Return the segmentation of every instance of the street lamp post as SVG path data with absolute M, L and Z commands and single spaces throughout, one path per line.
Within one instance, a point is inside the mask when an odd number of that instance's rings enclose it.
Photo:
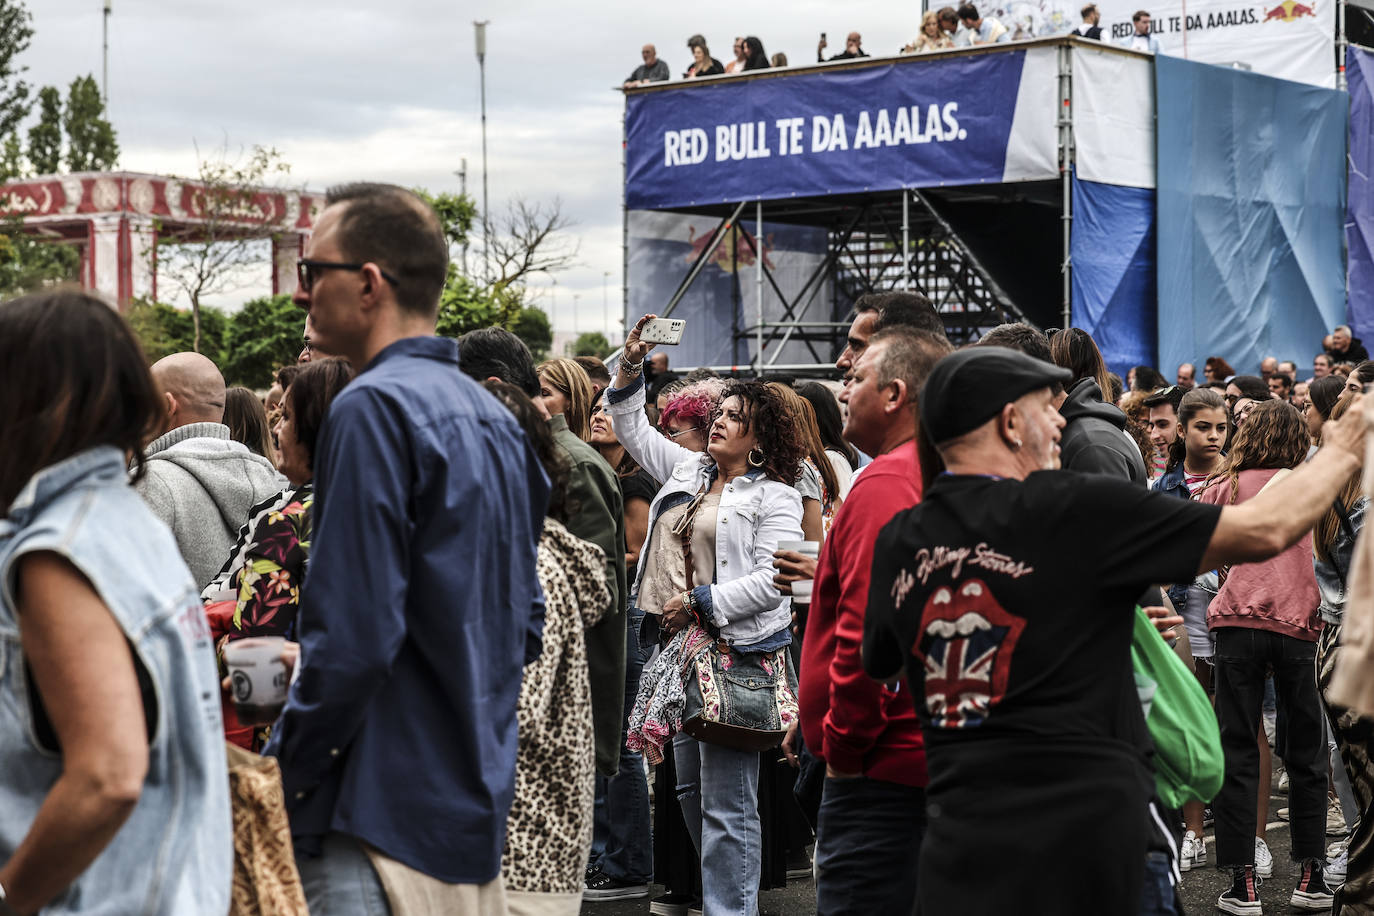
M 106 109 L 105 118 L 109 119 L 108 76 L 108 31 L 109 21 L 112 11 L 112 0 L 104 0 L 103 17 L 103 37 L 102 41 L 103 47 L 102 76 L 102 100 Z
M 610 318 L 608 290 L 608 284 L 610 275 L 610 271 L 603 271 L 603 320 L 608 344 L 612 342 L 612 328 Z
M 476 54 L 479 65 L 481 108 L 482 175 L 483 189 L 484 278 L 487 283 L 491 283 L 490 256 L 490 231 L 488 201 L 488 180 L 486 126 L 485 73 L 486 37 L 486 27 L 490 21 L 474 21 Z

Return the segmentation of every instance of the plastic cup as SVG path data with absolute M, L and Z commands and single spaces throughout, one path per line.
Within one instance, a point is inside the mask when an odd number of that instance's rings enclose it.
M 800 540 L 779 541 L 777 551 L 793 551 L 814 559 L 818 558 L 820 543 L 816 541 Z M 791 583 L 791 589 L 792 601 L 797 604 L 810 604 L 813 585 L 813 579 L 796 580 Z
M 281 659 L 286 640 L 281 637 L 254 637 L 228 643 L 224 650 L 224 657 L 230 680 L 231 691 L 237 716 L 242 724 L 255 726 L 270 725 L 279 717 L 286 701 L 291 673 Z

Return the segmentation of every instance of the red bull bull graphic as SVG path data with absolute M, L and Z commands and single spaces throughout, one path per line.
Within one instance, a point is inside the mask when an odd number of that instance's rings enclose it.
M 1291 0 L 1285 0 L 1274 8 L 1267 10 L 1263 22 L 1276 21 L 1290 22 L 1305 16 L 1316 17 L 1315 3 L 1311 6 Z
M 734 273 L 738 268 L 754 266 L 756 260 L 752 243 L 753 237 L 748 231 L 732 225 L 720 237 L 715 248 L 707 257 L 725 273 Z M 689 226 L 688 242 L 692 247 L 684 259 L 690 263 L 694 263 L 711 240 L 711 232 L 698 236 L 695 226 Z M 772 235 L 764 237 L 760 248 L 767 268 L 772 271 L 776 267 L 768 256 L 773 247 Z

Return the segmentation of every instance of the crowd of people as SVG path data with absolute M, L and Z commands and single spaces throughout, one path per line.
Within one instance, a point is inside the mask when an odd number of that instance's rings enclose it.
M 1017 913 L 1027 900 L 1055 900 L 1055 913 L 1177 913 L 1181 873 L 1211 864 L 1232 870 L 1221 911 L 1259 914 L 1258 882 L 1278 872 L 1264 838 L 1272 754 L 1290 799 L 1295 907 L 1374 909 L 1374 778 L 1368 713 L 1335 698 L 1368 695 L 1369 638 L 1341 637 L 1365 510 L 1363 389 L 1374 367 L 1348 328 L 1336 327 L 1307 380 L 1275 358 L 1240 376 L 1219 356 L 1179 368 L 1173 386 L 1147 365 L 1115 379 L 1087 332 L 1004 324 L 956 352 L 930 302 L 914 292 L 862 296 L 836 363 L 842 384 L 674 373 L 634 327 L 611 368 L 594 359 L 536 361 L 516 335 L 493 326 L 451 340 L 434 335 L 448 247 L 436 214 L 409 190 L 356 183 L 332 189 L 299 265 L 295 301 L 305 312 L 304 348 L 262 397 L 230 389 L 206 356 L 180 352 L 147 366 L 126 321 L 96 297 L 63 288 L 0 305 L 0 913 L 570 914 L 608 900 L 643 899 L 650 914 L 757 914 L 760 890 L 814 877 L 817 913 Z M 1185 656 L 1185 682 L 1208 710 L 1182 751 L 1149 728 L 1176 696 L 1142 693 L 1133 650 Z M 248 705 L 235 658 L 270 638 L 282 708 Z M 1214 780 L 1179 774 L 1212 751 L 1225 763 Z M 970 864 L 996 861 L 997 880 L 976 880 Z M 1214 862 L 1204 832 L 1215 818 Z
M 975 3 L 967 3 L 928 10 L 923 14 L 918 34 L 894 53 L 909 54 L 1039 38 L 1053 33 L 1038 31 L 1029 19 L 1006 22 L 994 16 L 981 14 Z M 691 61 L 681 75 L 682 79 L 743 73 L 747 71 L 788 67 L 789 63 L 786 53 L 767 54 L 760 39 L 753 36 L 734 37 L 730 61 L 723 64 L 711 54 L 706 37 L 696 33 L 686 41 Z M 625 89 L 671 79 L 670 67 L 658 56 L 656 45 L 646 44 L 642 49 L 642 64 L 635 68 L 624 83 Z M 1120 46 L 1152 53 L 1160 51 L 1158 41 L 1152 33 L 1150 12 L 1140 9 L 1132 15 L 1132 31 L 1117 42 Z M 826 33 L 821 33 L 816 52 L 816 62 L 839 61 L 870 57 L 863 47 L 861 33 L 852 31 L 847 34 L 843 50 L 828 57 L 824 54 L 829 46 Z M 1102 41 L 1101 15 L 1096 3 L 1088 3 L 1081 10 L 1082 23 L 1067 33 Z

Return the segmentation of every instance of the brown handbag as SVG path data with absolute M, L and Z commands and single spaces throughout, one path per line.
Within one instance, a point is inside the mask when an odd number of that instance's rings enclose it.
M 296 866 L 279 767 L 275 758 L 263 757 L 230 743 L 226 743 L 233 824 L 234 864 L 230 916 L 309 916 L 302 884 Z

